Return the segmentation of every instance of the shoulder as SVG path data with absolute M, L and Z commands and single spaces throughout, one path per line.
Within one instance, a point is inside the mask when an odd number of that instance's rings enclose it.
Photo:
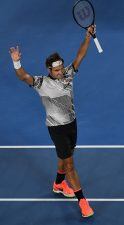
M 36 88 L 37 90 L 37 88 L 40 89 L 40 87 L 41 87 L 43 82 L 44 76 L 40 75 L 40 76 L 35 75 L 37 76 L 33 76 L 33 83 L 32 87 Z
M 73 63 L 70 64 L 64 68 L 65 70 L 65 75 L 71 75 L 76 73 L 77 72 L 79 71 L 75 69 Z

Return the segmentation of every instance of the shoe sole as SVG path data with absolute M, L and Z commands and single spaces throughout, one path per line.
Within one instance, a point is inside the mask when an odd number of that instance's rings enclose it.
M 53 192 L 59 194 L 61 193 L 62 194 L 66 197 L 71 198 L 75 197 L 75 195 L 67 195 L 65 194 L 61 191 L 57 191 L 54 189 L 53 188 Z
M 87 218 L 93 216 L 94 214 L 94 212 L 90 214 L 86 216 L 85 217 L 82 213 L 82 217 L 84 218 Z

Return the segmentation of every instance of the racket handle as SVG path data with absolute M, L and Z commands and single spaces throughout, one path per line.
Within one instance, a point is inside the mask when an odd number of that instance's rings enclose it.
M 103 50 L 96 36 L 94 39 L 94 41 L 99 53 L 102 53 L 103 51 Z

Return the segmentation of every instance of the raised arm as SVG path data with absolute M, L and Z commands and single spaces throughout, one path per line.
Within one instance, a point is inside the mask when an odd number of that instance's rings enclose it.
M 92 33 L 93 35 L 96 31 L 96 27 L 95 25 L 90 27 L 89 27 L 87 32 L 86 33 L 85 39 L 83 43 L 81 45 L 77 53 L 77 55 L 74 61 L 73 60 L 73 65 L 75 69 L 76 70 L 77 70 L 82 61 L 86 54 L 90 43 L 91 35 Z
M 19 49 L 18 45 L 15 49 L 15 47 L 10 48 L 10 52 L 9 50 L 14 66 L 14 68 L 16 72 L 17 77 L 21 80 L 25 82 L 30 85 L 33 85 L 33 77 L 27 73 L 21 65 L 20 61 L 21 57 L 21 54 L 19 50 Z

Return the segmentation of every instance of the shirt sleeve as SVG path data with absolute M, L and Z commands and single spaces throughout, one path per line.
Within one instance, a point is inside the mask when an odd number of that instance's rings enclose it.
M 66 67 L 65 68 L 64 74 L 67 79 L 73 80 L 74 76 L 78 71 L 77 69 L 76 71 L 73 64 L 71 64 Z
M 33 85 L 30 85 L 30 87 L 33 87 L 35 89 L 40 89 L 42 85 L 43 81 L 43 76 L 33 76 Z

